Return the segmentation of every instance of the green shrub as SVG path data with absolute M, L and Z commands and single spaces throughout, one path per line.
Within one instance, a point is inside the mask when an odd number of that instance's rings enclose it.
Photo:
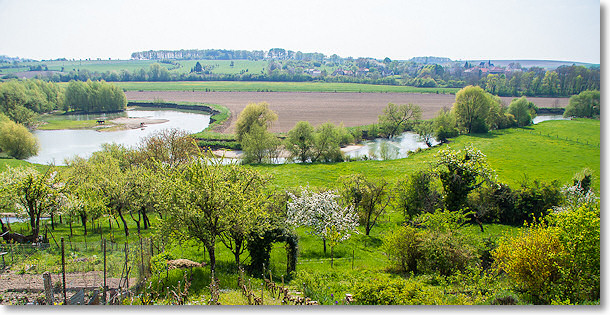
M 386 235 L 384 238 L 382 247 L 388 258 L 392 266 L 403 272 L 417 272 L 417 260 L 420 255 L 420 242 L 421 232 L 417 229 L 410 226 L 402 226 L 392 233 Z
M 422 238 L 420 249 L 421 256 L 418 262 L 418 268 L 421 272 L 430 273 L 438 273 L 444 276 L 450 275 L 457 271 L 464 270 L 475 261 L 474 249 L 465 242 L 465 239 L 456 233 L 450 232 L 430 232 L 425 234 Z
M 442 304 L 442 295 L 431 287 L 412 279 L 391 278 L 383 274 L 379 274 L 368 281 L 363 281 L 356 283 L 354 295 L 355 303 L 366 305 L 437 305 Z
M 560 269 L 564 267 L 567 262 L 566 251 L 559 237 L 559 231 L 555 228 L 549 228 L 544 222 L 530 225 L 530 226 L 517 236 L 502 240 L 493 255 L 497 269 L 506 273 L 517 288 L 523 291 L 535 303 L 549 303 L 552 297 L 551 293 L 554 285 L 561 277 Z

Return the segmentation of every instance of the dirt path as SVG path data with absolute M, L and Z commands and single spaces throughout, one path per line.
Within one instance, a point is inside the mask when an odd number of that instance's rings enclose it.
M 271 128 L 271 132 L 286 132 L 293 128 L 299 120 L 307 120 L 315 126 L 327 121 L 337 124 L 343 122 L 346 127 L 371 124 L 377 122 L 379 116 L 388 103 L 402 104 L 411 103 L 419 105 L 422 109 L 424 119 L 433 118 L 440 109 L 444 107 L 450 108 L 455 100 L 455 95 L 407 93 L 334 93 L 312 92 L 217 92 L 165 91 L 126 91 L 127 100 L 153 100 L 157 98 L 165 101 L 174 102 L 180 101 L 219 104 L 228 107 L 234 117 L 248 104 L 254 102 L 266 102 L 270 104 L 270 108 L 278 114 L 278 119 Z M 568 98 L 527 98 L 539 107 L 565 107 L 568 102 Z M 235 118 L 223 132 L 231 134 L 234 130 Z M 506 97 L 502 100 L 508 105 L 512 98 Z

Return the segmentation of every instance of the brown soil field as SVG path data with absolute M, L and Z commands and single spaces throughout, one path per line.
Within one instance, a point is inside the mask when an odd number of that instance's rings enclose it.
M 217 92 L 165 91 L 126 91 L 126 96 L 129 101 L 143 100 L 152 101 L 157 98 L 170 102 L 194 102 L 214 104 L 219 104 L 229 108 L 232 115 L 228 128 L 224 128 L 223 132 L 232 133 L 234 129 L 235 118 L 246 105 L 253 102 L 267 102 L 272 110 L 278 114 L 278 120 L 272 125 L 270 132 L 286 132 L 293 128 L 298 121 L 306 120 L 315 126 L 328 121 L 337 124 L 343 122 L 346 127 L 365 125 L 376 123 L 379 116 L 388 103 L 403 104 L 412 103 L 420 106 L 423 111 L 423 119 L 433 118 L 440 109 L 444 107 L 449 108 L 454 104 L 455 95 L 408 93 L 334 93 L 312 92 Z M 527 99 L 533 102 L 539 107 L 565 107 L 568 103 L 569 98 L 541 98 L 533 97 Z M 513 97 L 502 97 L 503 102 L 508 105 Z

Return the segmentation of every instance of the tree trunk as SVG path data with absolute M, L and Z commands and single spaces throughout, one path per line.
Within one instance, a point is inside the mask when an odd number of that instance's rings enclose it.
M 215 248 L 214 244 L 204 246 L 207 248 L 209 254 L 210 260 L 210 268 L 213 273 L 215 270 L 216 261 L 215 256 Z
M 144 226 L 144 230 L 147 230 L 150 226 L 150 222 L 146 213 L 146 211 L 147 210 L 143 209 L 142 214 Z
M 0 217 L 1 232 L 4 233 L 8 231 L 5 226 L 1 218 Z
M 85 237 L 87 234 L 87 219 L 86 215 L 80 215 L 82 226 L 83 224 L 84 232 Z
M 129 236 L 129 232 L 128 228 L 127 223 L 122 214 L 121 210 L 118 210 L 117 212 L 120 218 L 123 223 L 124 227 L 125 236 Z
M 334 257 L 333 258 L 334 250 L 333 252 L 334 246 L 331 246 L 331 268 L 333 268 L 333 259 Z
M 54 230 L 55 226 L 54 219 L 54 215 L 52 211 L 50 214 L 50 215 L 52 230 Z
M 324 238 L 322 238 L 323 242 L 323 251 L 325 255 L 327 251 L 326 243 L 326 239 Z

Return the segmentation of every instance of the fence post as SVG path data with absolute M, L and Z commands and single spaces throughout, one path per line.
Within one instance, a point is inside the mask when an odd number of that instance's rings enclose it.
M 62 277 L 63 289 L 64 305 L 67 305 L 66 284 L 65 271 L 65 250 L 64 239 L 65 238 L 61 237 L 61 252 L 62 272 Z
M 140 248 L 141 264 L 140 273 L 140 277 L 143 277 L 144 275 L 144 265 L 143 250 L 144 252 L 143 245 L 143 241 L 141 237 L 141 235 L 139 235 L 140 243 Z
M 127 271 L 128 269 L 128 243 L 126 240 L 125 245 L 125 270 Z M 128 290 L 129 286 L 129 279 L 128 272 L 127 272 L 126 273 L 126 287 Z
M 51 280 L 51 276 L 49 272 L 45 272 L 44 274 L 43 272 L 43 280 L 44 284 L 45 298 L 47 305 L 52 305 L 54 304 L 53 295 L 53 290 Z
M 104 280 L 103 289 L 103 304 L 106 305 L 107 299 L 107 270 L 106 245 L 106 241 L 104 238 L 103 243 L 103 248 L 104 270 L 103 275 L 104 277 L 103 282 Z

